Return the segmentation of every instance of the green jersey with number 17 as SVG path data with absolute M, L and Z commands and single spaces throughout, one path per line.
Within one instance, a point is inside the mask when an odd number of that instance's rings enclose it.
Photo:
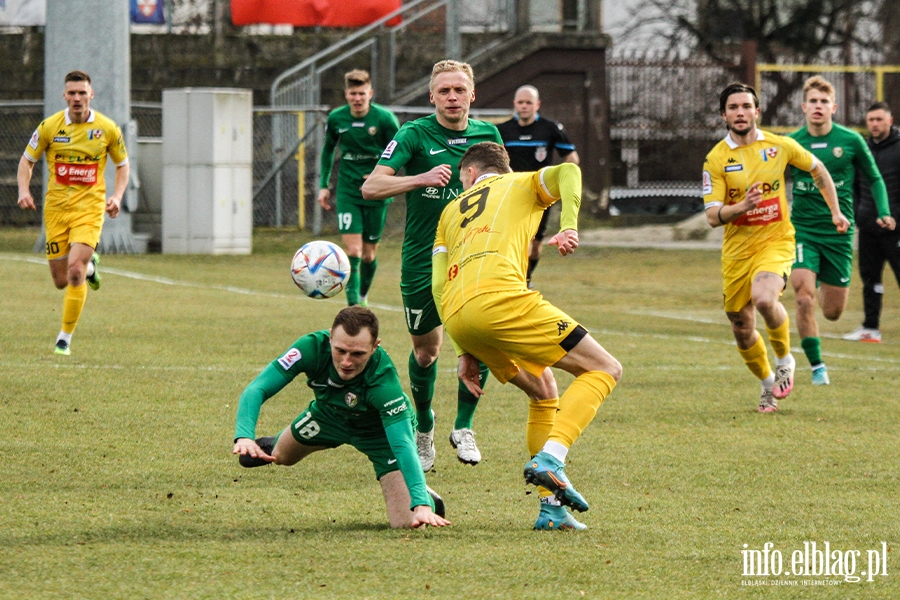
M 438 123 L 436 115 L 430 115 L 403 124 L 397 134 L 384 151 L 378 164 L 389 167 L 397 173 L 403 168 L 408 176 L 424 173 L 439 165 L 448 164 L 452 171 L 450 182 L 444 188 L 432 187 L 418 188 L 406 193 L 406 219 L 405 234 L 402 252 L 401 289 L 406 294 L 431 287 L 431 255 L 437 225 L 444 207 L 463 191 L 459 177 L 458 162 L 469 147 L 480 142 L 494 142 L 502 145 L 502 139 L 495 125 L 484 121 L 469 119 L 466 130 L 456 131 L 445 128 Z

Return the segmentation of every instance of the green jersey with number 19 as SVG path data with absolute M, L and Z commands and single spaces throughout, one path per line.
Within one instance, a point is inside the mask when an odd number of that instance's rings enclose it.
M 429 115 L 404 124 L 384 151 L 378 164 L 389 167 L 397 173 L 403 168 L 408 176 L 424 173 L 439 165 L 448 164 L 452 170 L 451 180 L 445 188 L 430 187 L 418 188 L 406 193 L 406 219 L 405 234 L 402 252 L 401 290 L 405 293 L 431 288 L 432 250 L 437 225 L 444 207 L 463 191 L 459 177 L 458 162 L 469 147 L 480 142 L 494 142 L 502 145 L 502 139 L 495 125 L 485 121 L 469 119 L 466 130 L 456 131 L 445 128 L 438 123 L 436 115 Z
M 341 151 L 341 159 L 336 192 L 337 201 L 369 206 L 373 206 L 373 202 L 363 200 L 360 189 L 366 177 L 372 172 L 383 150 L 400 128 L 397 118 L 390 110 L 371 102 L 369 112 L 364 117 L 353 117 L 349 105 L 342 106 L 330 112 L 327 119 L 324 145 L 320 161 L 320 189 L 328 188 L 334 162 L 334 149 L 340 143 Z

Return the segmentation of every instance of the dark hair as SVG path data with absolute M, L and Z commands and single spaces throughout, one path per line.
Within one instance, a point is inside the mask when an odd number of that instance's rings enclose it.
M 366 308 L 357 305 L 344 308 L 337 314 L 333 322 L 331 330 L 333 332 L 337 326 L 341 326 L 346 333 L 352 337 L 358 336 L 363 328 L 367 328 L 371 333 L 373 342 L 378 339 L 379 327 L 378 319 L 372 311 Z
M 475 166 L 480 172 L 490 172 L 507 173 L 511 172 L 508 153 L 503 146 L 494 142 L 480 142 L 468 148 L 458 164 L 458 168 L 462 170 L 470 166 Z
M 91 82 L 90 76 L 85 72 L 79 70 L 75 70 L 68 73 L 64 78 L 64 82 L 76 82 L 85 81 L 90 84 Z
M 720 112 L 724 113 L 726 106 L 728 97 L 733 94 L 740 93 L 749 93 L 754 100 L 755 108 L 759 108 L 760 104 L 758 96 L 754 88 L 742 83 L 735 82 L 728 85 L 721 93 L 719 97 Z
M 871 112 L 877 110 L 883 110 L 890 114 L 891 114 L 891 110 L 888 104 L 882 101 L 878 101 L 873 104 L 868 108 L 866 112 Z

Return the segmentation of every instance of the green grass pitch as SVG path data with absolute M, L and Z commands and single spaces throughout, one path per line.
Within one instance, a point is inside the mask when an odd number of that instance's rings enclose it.
M 534 278 L 537 288 L 584 325 L 624 365 L 624 378 L 571 451 L 567 473 L 591 504 L 585 532 L 533 532 L 538 500 L 522 480 L 526 397 L 492 379 L 476 414 L 475 429 L 484 461 L 476 467 L 459 464 L 447 440 L 455 411 L 455 360 L 449 342 L 444 345 L 437 388 L 437 463 L 427 482 L 444 496 L 453 525 L 442 530 L 394 531 L 387 527 L 380 491 L 365 457 L 346 448 L 320 453 L 292 468 L 241 469 L 231 452 L 236 402 L 244 386 L 298 336 L 328 326 L 345 300 L 309 301 L 294 286 L 288 273 L 291 255 L 310 235 L 293 232 L 256 231 L 253 256 L 104 255 L 102 289 L 90 294 L 68 358 L 51 352 L 60 321 L 62 293 L 53 288 L 43 256 L 31 253 L 34 230 L 2 230 L 0 245 L 0 598 L 661 598 L 900 598 L 900 503 L 900 405 L 900 292 L 887 272 L 882 345 L 839 340 L 861 322 L 861 295 L 856 271 L 848 309 L 839 323 L 820 322 L 832 386 L 814 388 L 794 330 L 797 383 L 777 414 L 757 414 L 758 385 L 739 359 L 721 304 L 719 253 L 712 251 L 635 250 L 583 247 L 565 260 L 548 248 Z M 399 242 L 385 241 L 370 302 L 382 321 L 382 340 L 405 381 L 409 344 L 399 297 Z M 874 550 L 888 572 L 851 583 L 845 575 L 746 575 L 746 560 L 769 541 L 768 565 L 778 556 L 785 571 L 809 541 L 839 552 L 834 569 L 865 571 Z M 272 434 L 288 424 L 310 400 L 306 387 L 297 381 L 263 407 L 259 434 Z M 793 293 L 783 298 L 793 318 Z

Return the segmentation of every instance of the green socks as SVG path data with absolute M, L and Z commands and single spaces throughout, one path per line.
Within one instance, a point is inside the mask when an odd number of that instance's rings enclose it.
M 422 367 L 416 362 L 414 352 L 410 352 L 408 367 L 410 383 L 418 424 L 417 430 L 422 433 L 426 433 L 432 430 L 434 426 L 434 420 L 431 408 L 437 374 L 437 360 L 428 367 Z
M 377 268 L 377 258 L 372 261 L 373 262 L 368 263 L 364 261 L 360 264 L 359 295 L 363 297 L 367 296 Z
M 345 290 L 347 301 L 349 306 L 355 305 L 359 303 L 360 289 L 360 268 L 361 258 L 350 256 L 349 261 L 351 268 L 351 272 Z
M 454 429 L 472 429 L 473 417 L 479 400 L 468 390 L 463 382 L 459 380 L 457 411 Z M 489 374 L 489 370 L 484 364 L 479 362 L 480 369 L 479 380 L 479 384 L 483 389 L 487 378 Z
M 801 340 L 801 346 L 811 366 L 815 366 L 822 363 L 820 338 L 816 337 L 806 337 Z

